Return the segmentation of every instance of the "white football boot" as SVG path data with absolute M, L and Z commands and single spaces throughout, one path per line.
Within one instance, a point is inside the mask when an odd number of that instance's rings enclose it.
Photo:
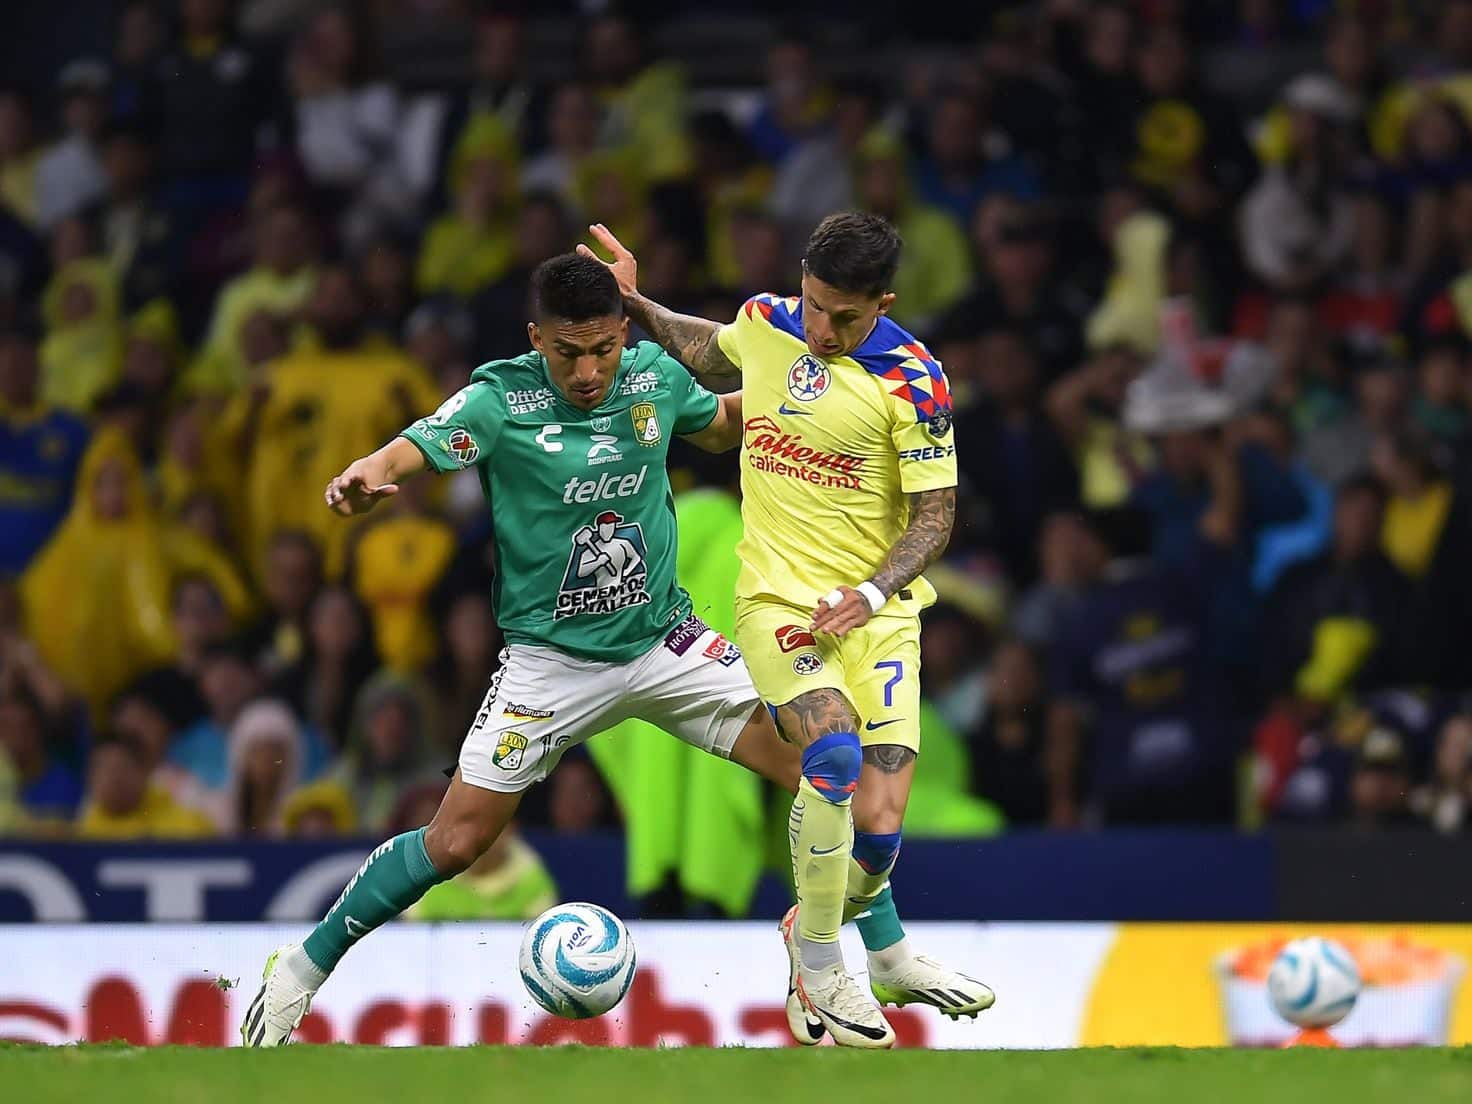
M 264 967 L 262 985 L 243 1018 L 240 1029 L 243 1045 L 247 1047 L 273 1047 L 285 1045 L 308 1012 L 316 990 L 303 985 L 290 969 L 283 968 L 281 960 L 287 955 L 303 954 L 298 944 L 289 944 L 278 949 L 269 956 Z
M 790 1031 L 798 1043 L 805 1046 L 814 1045 L 821 1041 L 826 1031 L 822 1021 L 808 1014 L 797 991 L 797 984 L 799 973 L 799 954 L 796 930 L 797 906 L 793 905 L 786 913 L 779 925 L 789 959 L 789 982 L 786 1001 L 786 1015 Z
M 883 970 L 870 958 L 870 986 L 876 1000 L 882 1005 L 928 1004 L 954 1020 L 964 1016 L 974 1019 L 978 1013 L 991 1007 L 995 1001 L 995 994 L 991 988 L 977 980 L 955 971 L 926 955 L 914 954 L 892 970 Z

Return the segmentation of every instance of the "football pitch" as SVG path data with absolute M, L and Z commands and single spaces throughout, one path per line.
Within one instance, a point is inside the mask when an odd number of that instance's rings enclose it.
M 643 1050 L 501 1047 L 403 1049 L 338 1046 L 300 1046 L 261 1052 L 105 1045 L 50 1048 L 0 1045 L 0 1093 L 5 1100 L 35 1104 L 92 1100 L 164 1104 L 321 1104 L 325 1102 L 412 1101 L 683 1102 L 710 1104 L 727 1101 L 802 1102 L 1002 1101 L 1009 1104 L 1129 1101 L 1133 1104 L 1232 1101 L 1353 1104 L 1362 1101 L 1472 1101 L 1472 1050 L 1338 1051 L 1124 1050 L 855 1053 L 835 1050 L 697 1049 Z

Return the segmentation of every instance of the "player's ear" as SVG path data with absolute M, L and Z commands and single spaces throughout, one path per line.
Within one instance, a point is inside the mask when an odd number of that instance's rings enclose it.
M 891 292 L 887 292 L 880 296 L 877 311 L 877 315 L 886 315 L 896 298 L 895 293 Z
M 528 336 L 532 346 L 536 351 L 546 354 L 538 325 L 534 322 L 527 322 L 527 328 Z
M 620 327 L 620 345 L 627 345 L 628 341 L 630 320 L 626 314 L 622 319 Z

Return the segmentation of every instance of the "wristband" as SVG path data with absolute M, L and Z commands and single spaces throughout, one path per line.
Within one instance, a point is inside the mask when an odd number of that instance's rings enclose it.
M 887 598 L 879 588 L 870 579 L 858 584 L 855 589 L 864 596 L 870 607 L 872 613 L 877 613 L 885 605 Z

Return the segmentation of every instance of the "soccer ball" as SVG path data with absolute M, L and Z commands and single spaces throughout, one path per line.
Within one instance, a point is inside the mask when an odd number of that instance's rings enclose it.
M 1319 937 L 1309 937 L 1288 942 L 1269 970 L 1267 982 L 1269 995 L 1275 1011 L 1287 1021 L 1303 1028 L 1327 1028 L 1343 1020 L 1353 1008 L 1362 987 L 1359 971 L 1350 953 L 1339 943 Z
M 609 1011 L 621 1001 L 630 987 L 636 968 L 636 951 L 627 929 L 618 917 L 598 905 L 583 902 L 558 905 L 539 915 L 525 931 L 519 955 L 519 972 L 529 993 L 541 1007 L 552 1014 L 571 1019 L 593 1018 Z

